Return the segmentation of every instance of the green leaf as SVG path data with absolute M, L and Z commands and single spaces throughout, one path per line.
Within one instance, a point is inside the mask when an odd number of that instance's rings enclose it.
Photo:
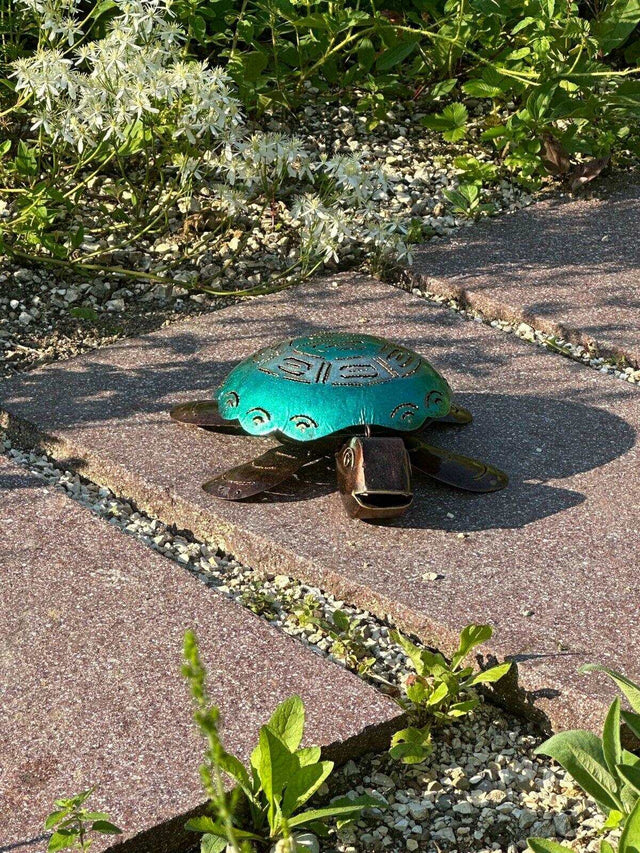
M 189 831 L 202 832 L 226 838 L 226 828 L 224 824 L 216 822 L 214 819 L 208 816 L 200 816 L 191 819 L 185 824 L 185 828 Z M 262 837 L 254 833 L 239 829 L 234 826 L 234 832 L 238 838 L 258 840 L 262 840 Z
M 611 810 L 608 815 L 607 819 L 603 825 L 604 830 L 616 829 L 624 820 L 625 816 L 621 811 L 615 810 Z
M 468 117 L 468 112 L 466 106 L 457 102 L 446 106 L 441 113 L 427 116 L 422 119 L 422 123 L 429 128 L 442 132 L 444 139 L 448 141 L 457 141 L 466 135 L 466 124 Z
M 309 821 L 322 820 L 326 818 L 339 817 L 343 817 L 351 815 L 359 815 L 363 808 L 362 804 L 356 804 L 340 806 L 330 806 L 323 808 L 307 811 L 293 817 L 288 820 L 288 824 L 290 828 L 307 824 Z
M 0 158 L 6 154 L 10 151 L 11 145 L 11 140 L 6 138 L 0 145 Z
M 640 21 L 640 0 L 609 0 L 596 21 L 592 24 L 592 32 L 599 44 L 603 54 L 606 55 L 624 43 L 633 32 Z
M 387 71 L 404 61 L 415 49 L 419 43 L 418 39 L 399 43 L 383 52 L 378 58 L 376 62 L 376 68 L 380 71 Z
M 620 701 L 617 696 L 610 707 L 605 720 L 603 731 L 602 743 L 605 760 L 610 773 L 615 776 L 617 765 L 621 763 L 622 759 L 622 747 L 620 737 Z
M 200 853 L 222 853 L 226 850 L 227 844 L 227 838 L 210 834 L 206 834 L 202 836 L 200 846 Z
M 316 764 L 320 759 L 321 755 L 321 747 L 305 747 L 307 748 L 298 749 L 295 754 L 301 767 L 307 766 L 312 764 Z
M 464 716 L 476 707 L 478 706 L 480 700 L 477 698 L 473 698 L 462 702 L 452 704 L 447 711 L 447 716 L 452 717 L 459 717 Z
M 633 811 L 627 820 L 619 842 L 618 853 L 640 853 L 640 802 L 639 800 Z
M 220 836 L 226 837 L 225 829 L 224 825 L 216 822 L 210 816 L 200 816 L 189 819 L 185 824 L 185 829 L 189 831 L 205 833 L 209 833 Z
M 282 805 L 282 814 L 287 818 L 296 811 L 316 792 L 331 773 L 334 766 L 333 762 L 326 761 L 319 763 L 302 767 L 291 776 L 287 783 Z
M 436 705 L 442 702 L 447 697 L 449 692 L 449 688 L 447 684 L 443 682 L 430 694 L 427 700 L 427 705 L 431 706 Z
M 452 664 L 455 668 L 470 652 L 474 648 L 491 639 L 493 631 L 490 625 L 476 625 L 472 624 L 465 627 L 460 635 L 459 648 L 452 658 Z M 464 119 L 466 122 L 466 114 Z
M 638 714 L 622 710 L 620 715 L 630 730 L 636 738 L 640 739 L 640 714 Z
M 501 88 L 495 85 L 491 84 L 480 78 L 476 78 L 468 81 L 462 85 L 462 91 L 472 97 L 483 98 L 495 98 L 500 97 L 503 93 Z
M 475 685 L 483 683 L 495 683 L 505 676 L 511 667 L 510 661 L 502 664 L 483 670 L 473 675 L 473 677 L 466 683 L 470 685 Z
M 92 831 L 98 832 L 102 834 L 122 834 L 122 830 L 111 822 L 104 819 L 94 820 L 91 827 Z
M 617 768 L 620 775 L 637 794 L 640 794 L 640 767 L 636 766 L 628 766 L 620 763 Z
M 60 829 L 53 834 L 49 840 L 47 849 L 48 853 L 55 853 L 60 850 L 67 849 L 75 844 L 77 833 L 76 831 L 64 829 Z
M 92 308 L 88 306 L 72 307 L 69 312 L 72 317 L 79 319 L 95 322 L 98 318 L 98 313 Z
M 289 750 L 294 751 L 298 749 L 302 739 L 305 720 L 305 710 L 301 697 L 293 695 L 279 705 L 274 712 L 267 725 L 272 732 L 284 743 Z
M 273 806 L 280 801 L 284 787 L 289 778 L 299 766 L 295 757 L 280 738 L 267 726 L 263 726 L 260 732 L 260 760 L 257 770 L 261 785 L 269 804 Z
M 238 58 L 238 60 L 242 67 L 243 80 L 250 82 L 255 83 L 268 64 L 268 56 L 261 51 L 256 50 L 241 54 Z
M 557 87 L 556 85 L 546 85 L 535 90 L 529 97 L 526 102 L 526 109 L 533 119 L 538 122 L 545 118 L 547 114 Z
M 534 851 L 534 853 L 567 853 L 565 852 L 571 849 L 567 847 L 549 839 L 543 838 L 534 838 L 527 838 L 527 844 L 530 850 Z
M 451 78 L 439 82 L 429 89 L 428 94 L 432 100 L 436 100 L 450 93 L 454 89 L 457 84 L 457 78 Z
M 392 738 L 389 753 L 393 759 L 399 760 L 406 764 L 413 764 L 421 762 L 430 755 L 433 749 L 431 739 L 430 728 L 428 725 L 422 728 L 409 727 L 395 733 Z
M 603 672 L 613 679 L 619 688 L 625 695 L 632 707 L 634 711 L 640 713 L 640 686 L 618 672 L 602 665 L 596 664 L 585 664 L 579 668 L 579 673 Z
M 251 800 L 252 794 L 250 777 L 246 769 L 240 760 L 223 750 L 217 759 L 221 769 L 237 783 Z
M 601 741 L 597 736 L 589 732 L 580 730 L 569 730 L 554 735 L 535 750 L 536 753 L 550 756 L 560 763 L 573 777 L 580 786 L 598 802 L 605 811 L 619 808 L 615 797 L 616 785 L 615 780 L 607 770 Z
M 53 812 L 47 817 L 44 824 L 44 828 L 47 830 L 52 828 L 55 825 L 61 820 L 69 814 L 71 808 L 65 808 Z
M 360 40 L 358 47 L 357 56 L 359 65 L 364 69 L 368 71 L 373 65 L 375 58 L 375 49 L 372 41 L 368 38 L 364 38 Z
M 422 661 L 422 650 L 397 631 L 390 631 L 390 639 L 395 643 L 401 647 L 410 660 L 415 670 L 421 675 L 423 670 Z

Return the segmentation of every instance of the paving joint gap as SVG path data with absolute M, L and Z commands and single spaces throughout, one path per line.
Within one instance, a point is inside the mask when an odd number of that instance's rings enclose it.
M 564 339 L 559 339 L 523 322 L 516 324 L 497 317 L 491 317 L 471 304 L 453 296 L 446 296 L 427 289 L 423 283 L 423 276 L 418 276 L 406 269 L 399 279 L 391 279 L 386 282 L 403 291 L 410 293 L 439 308 L 443 308 L 469 322 L 478 322 L 502 332 L 506 335 L 512 334 L 519 339 L 560 357 L 567 358 L 583 366 L 633 385 L 640 384 L 640 369 L 628 367 L 621 371 L 617 359 L 600 356 L 596 356 L 581 344 L 576 345 Z

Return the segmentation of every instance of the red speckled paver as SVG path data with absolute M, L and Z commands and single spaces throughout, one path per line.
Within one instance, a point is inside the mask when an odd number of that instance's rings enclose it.
M 454 314 L 372 279 L 344 275 L 246 303 L 11 380 L 0 387 L 0 398 L 11 426 L 27 443 L 38 436 L 55 455 L 131 497 L 150 512 L 211 539 L 250 564 L 298 576 L 395 620 L 448 651 L 467 622 L 491 622 L 497 631 L 491 648 L 498 656 L 516 656 L 524 700 L 535 705 L 555 726 L 578 725 L 598 728 L 613 690 L 603 677 L 576 675 L 579 664 L 596 659 L 640 678 L 639 563 L 640 455 L 635 441 L 640 418 L 640 395 L 635 387 Z M 270 440 L 216 434 L 172 423 L 166 410 L 175 403 L 209 395 L 234 363 L 272 340 L 321 329 L 359 330 L 394 338 L 425 354 L 446 375 L 476 419 L 468 428 L 433 427 L 433 441 L 500 465 L 512 476 L 509 489 L 493 495 L 470 495 L 418 479 L 414 507 L 397 525 L 377 526 L 347 519 L 335 494 L 333 474 L 284 487 L 269 502 L 228 503 L 207 495 L 199 485 L 213 474 L 253 456 L 270 444 Z
M 636 175 L 635 184 L 618 182 L 599 198 L 572 200 L 547 200 L 513 214 L 476 224 L 451 240 L 430 242 L 417 250 L 411 273 L 421 285 L 439 294 L 459 298 L 493 318 L 528 323 L 543 331 L 595 349 L 599 354 L 623 358 L 640 368 L 640 242 L 638 238 L 638 224 L 640 220 L 640 185 Z
M 180 673 L 183 632 L 192 627 L 198 636 L 212 697 L 222 710 L 224 744 L 246 761 L 264 723 L 278 702 L 297 692 L 306 701 L 308 743 L 321 744 L 338 758 L 384 742 L 398 707 L 358 679 L 206 586 L 177 565 L 110 526 L 62 494 L 51 490 L 0 455 L 0 692 L 2 708 L 0 747 L 0 851 L 43 853 L 48 843 L 42 825 L 56 798 L 72 794 L 92 785 L 99 787 L 90 805 L 107 809 L 125 833 L 123 851 L 175 853 L 198 838 L 183 830 L 185 815 L 204 803 L 198 772 L 204 746 L 192 724 L 189 690 Z M 101 850 L 109 844 L 97 841 L 91 850 Z

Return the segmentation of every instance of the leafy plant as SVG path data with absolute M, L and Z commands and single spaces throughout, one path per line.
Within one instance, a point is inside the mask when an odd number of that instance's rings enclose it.
M 111 822 L 108 814 L 103 812 L 94 812 L 84 808 L 84 804 L 94 791 L 93 787 L 71 797 L 59 799 L 55 803 L 56 809 L 47 817 L 44 825 L 46 830 L 54 830 L 49 840 L 47 849 L 49 853 L 55 853 L 62 850 L 73 850 L 88 851 L 92 842 L 89 834 L 104 835 L 116 835 L 121 834 L 121 830 Z
M 362 627 L 362 619 L 358 617 L 351 617 L 345 612 L 339 609 L 334 611 L 329 619 L 323 618 L 317 601 L 313 596 L 309 595 L 294 610 L 294 617 L 302 627 L 313 626 L 331 640 L 330 653 L 344 662 L 347 667 L 361 675 L 367 674 L 375 662 L 375 658 L 370 655 Z
M 461 634 L 458 648 L 449 663 L 440 653 L 417 646 L 398 632 L 392 632 L 391 637 L 405 651 L 415 672 L 404 679 L 403 685 L 405 697 L 399 702 L 409 715 L 412 725 L 393 736 L 390 754 L 404 763 L 416 763 L 427 757 L 431 751 L 431 728 L 433 721 L 441 721 L 467 715 L 480 701 L 474 689 L 478 685 L 498 682 L 509 670 L 512 664 L 508 662 L 478 671 L 463 663 L 473 649 L 492 638 L 492 628 L 488 625 L 468 625 Z
M 620 838 L 616 853 L 638 853 L 640 849 L 640 803 L 637 803 L 629 817 Z M 575 849 L 546 838 L 529 838 L 527 842 L 529 849 L 537 853 L 564 853 L 568 850 Z M 601 840 L 600 845 L 600 853 L 615 853 L 613 846 L 607 840 Z
M 625 722 L 636 737 L 640 735 L 640 686 L 616 671 L 600 665 L 588 664 L 579 669 L 583 673 L 601 671 L 610 676 L 626 696 L 633 710 L 627 711 L 621 708 L 620 698 L 616 697 L 609 709 L 605 720 L 601 739 L 587 730 L 570 730 L 556 734 L 537 748 L 536 753 L 550 756 L 566 769 L 585 792 L 591 796 L 607 816 L 606 827 L 610 828 L 625 824 L 632 814 L 638 813 L 638 828 L 640 824 L 638 805 L 640 794 L 640 757 L 621 747 L 621 722 Z
M 462 183 L 456 189 L 444 190 L 443 194 L 452 206 L 453 212 L 460 216 L 471 217 L 476 213 L 482 210 L 492 210 L 491 204 L 481 204 L 481 191 L 480 186 L 476 183 Z
M 261 727 L 258 744 L 251 754 L 249 769 L 225 750 L 219 735 L 220 710 L 210 704 L 205 684 L 206 674 L 199 656 L 196 638 L 191 631 L 185 635 L 183 673 L 188 680 L 195 705 L 194 719 L 207 743 L 205 758 L 200 773 L 209 802 L 210 815 L 194 818 L 187 823 L 187 828 L 203 834 L 201 845 L 202 853 L 220 853 L 228 844 L 236 851 L 251 849 L 251 844 L 266 845 L 282 839 L 290 839 L 295 831 L 305 830 L 318 835 L 327 835 L 326 818 L 336 818 L 342 823 L 358 818 L 365 807 L 380 807 L 380 801 L 366 795 L 353 800 L 346 798 L 334 800 L 329 806 L 302 810 L 306 803 L 318 790 L 333 771 L 333 762 L 322 761 L 320 747 L 301 747 L 306 713 L 300 697 L 292 696 L 277 707 L 267 724 Z M 226 792 L 225 779 L 233 780 L 236 787 L 230 792 Z

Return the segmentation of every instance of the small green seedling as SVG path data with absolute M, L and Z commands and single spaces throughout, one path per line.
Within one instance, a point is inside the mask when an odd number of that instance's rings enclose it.
M 474 648 L 490 639 L 492 635 L 492 628 L 488 625 L 469 625 L 462 631 L 458 649 L 449 663 L 440 653 L 419 647 L 397 632 L 392 632 L 391 637 L 406 653 L 415 671 L 404 679 L 403 686 L 406 698 L 398 700 L 407 713 L 413 725 L 393 735 L 390 754 L 404 763 L 417 763 L 427 758 L 432 749 L 431 738 L 431 727 L 433 722 L 464 716 L 476 707 L 480 701 L 474 689 L 478 685 L 498 682 L 509 670 L 512 664 L 508 662 L 475 672 L 472 666 L 464 666 L 463 662 Z
M 186 828 L 203 834 L 201 845 L 202 853 L 221 853 L 228 845 L 235 853 L 288 840 L 303 831 L 319 835 L 328 835 L 325 819 L 336 818 L 340 825 L 358 818 L 366 807 L 381 807 L 381 801 L 366 795 L 354 799 L 342 798 L 331 802 L 327 807 L 303 809 L 308 800 L 316 793 L 333 771 L 333 762 L 321 760 L 321 747 L 301 747 L 305 720 L 304 704 L 298 696 L 292 696 L 277 707 L 267 724 L 261 727 L 258 744 L 251 755 L 248 769 L 234 756 L 225 751 L 219 736 L 219 710 L 210 704 L 205 684 L 206 674 L 199 656 L 196 639 L 192 632 L 186 632 L 184 646 L 185 664 L 182 671 L 189 683 L 196 708 L 194 718 L 207 743 L 204 763 L 199 770 L 209 801 L 210 814 L 187 821 Z M 226 792 L 225 777 L 230 778 L 237 786 L 230 792 Z
M 73 850 L 88 851 L 92 842 L 89 834 L 104 835 L 120 835 L 122 830 L 111 822 L 107 813 L 101 812 L 91 812 L 83 807 L 84 803 L 96 789 L 92 787 L 72 797 L 60 799 L 55 802 L 56 809 L 47 817 L 44 825 L 46 830 L 54 830 L 49 840 L 47 849 L 49 853 L 55 853 L 62 850 Z
M 552 757 L 567 770 L 583 790 L 592 797 L 607 816 L 606 828 L 613 828 L 625 824 L 636 811 L 640 796 L 640 757 L 623 748 L 621 742 L 621 723 L 625 722 L 633 735 L 640 740 L 640 686 L 616 671 L 596 664 L 586 664 L 578 670 L 583 673 L 601 671 L 611 677 L 627 698 L 633 711 L 622 710 L 620 700 L 617 696 L 609 709 L 604 723 L 602 739 L 589 731 L 573 730 L 561 732 L 553 736 L 536 749 L 536 753 Z M 640 815 L 637 822 L 640 828 Z

